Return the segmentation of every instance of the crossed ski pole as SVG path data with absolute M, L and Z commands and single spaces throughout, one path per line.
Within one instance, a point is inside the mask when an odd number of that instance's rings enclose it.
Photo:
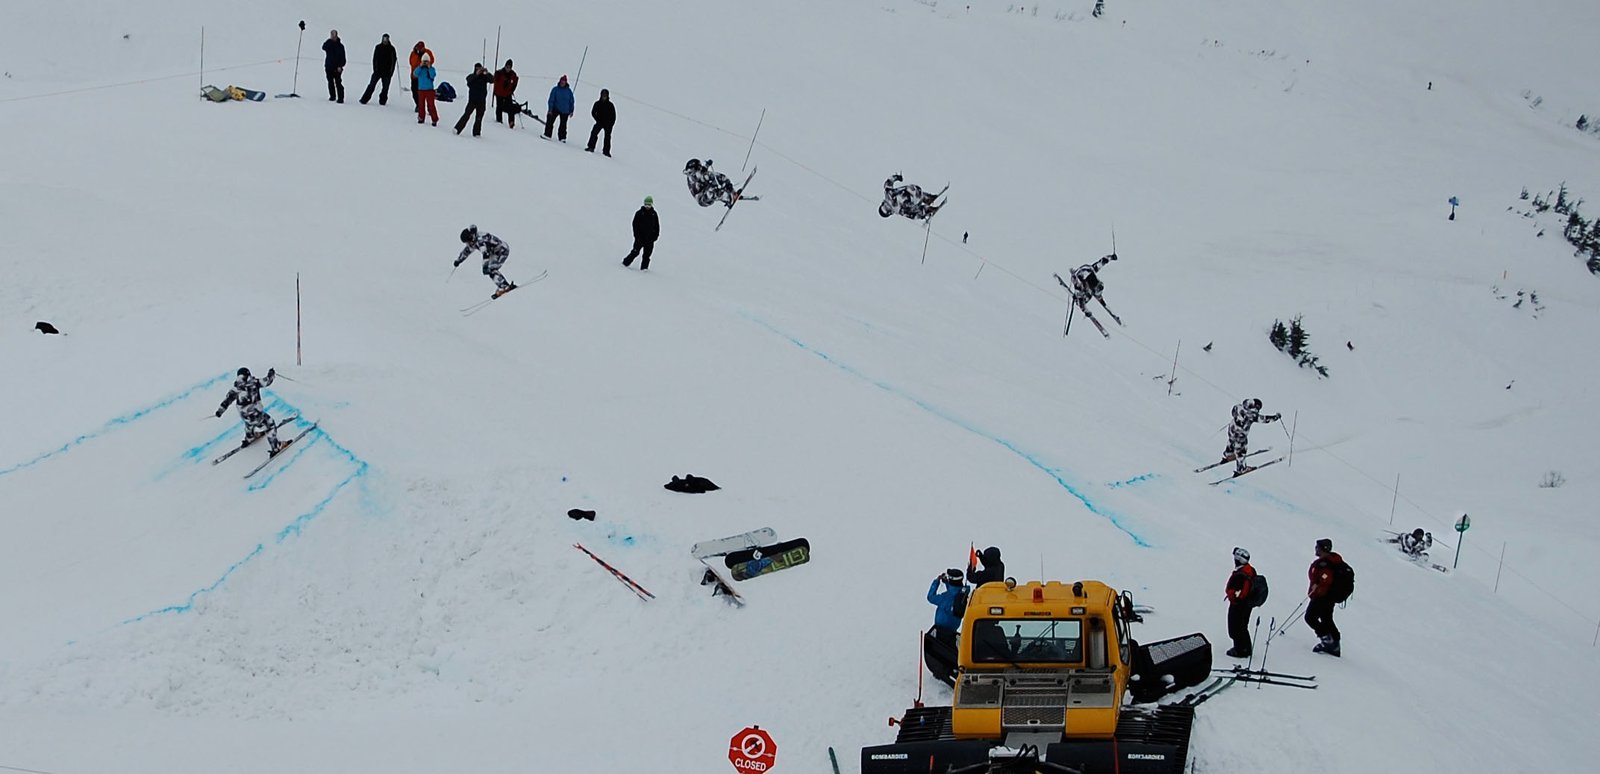
M 1290 625 L 1297 619 L 1297 615 L 1305 605 L 1307 600 L 1303 599 L 1286 619 L 1285 624 L 1271 633 L 1267 641 L 1269 643 L 1274 638 L 1286 632 Z

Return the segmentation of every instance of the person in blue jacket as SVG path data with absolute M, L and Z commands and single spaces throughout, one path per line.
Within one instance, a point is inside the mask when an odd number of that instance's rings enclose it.
M 953 646 L 962 621 L 962 611 L 958 610 L 958 601 L 964 602 L 967 590 L 962 569 L 952 569 L 934 579 L 927 594 L 927 601 L 936 606 L 933 631 L 934 637 Z M 942 584 L 944 589 L 940 590 Z
M 347 63 L 345 48 L 339 37 L 337 30 L 331 30 L 329 39 L 323 43 L 322 49 L 325 53 L 325 71 L 329 92 L 329 101 L 335 101 L 341 105 L 344 101 L 344 87 L 342 81 L 342 72 Z
M 568 83 L 567 75 L 562 75 L 557 85 L 552 88 L 547 103 L 547 112 L 543 137 L 549 139 L 559 116 L 559 130 L 557 134 L 560 141 L 565 142 L 567 134 L 567 123 L 575 108 L 575 96 Z

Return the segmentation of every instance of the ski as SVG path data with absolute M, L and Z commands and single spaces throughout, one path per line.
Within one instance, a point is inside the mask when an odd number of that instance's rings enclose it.
M 574 547 L 581 551 L 599 564 L 633 592 L 642 600 L 648 601 L 655 599 L 654 595 L 632 579 L 609 564 L 580 544 L 575 543 Z
M 488 299 L 474 304 L 460 310 L 464 316 L 471 316 L 487 307 L 492 302 L 508 294 L 515 289 L 540 281 L 548 276 L 548 270 L 544 270 L 532 278 L 519 283 L 514 283 L 507 289 L 502 291 L 498 290 Z
M 1238 478 L 1260 469 L 1276 464 L 1285 460 L 1285 457 L 1280 457 L 1249 468 L 1226 478 L 1211 483 L 1210 485 L 1215 486 Z
M 1256 676 L 1307 681 L 1315 681 L 1317 676 L 1303 676 L 1272 672 L 1265 671 L 1261 669 L 1248 669 L 1238 666 L 1230 668 L 1215 668 L 1211 671 L 1228 675 Z
M 1184 696 L 1184 698 L 1177 703 L 1185 706 L 1196 707 L 1235 684 L 1238 680 L 1237 676 L 1225 676 L 1216 676 L 1209 682 L 1197 690 Z
M 738 607 L 743 607 L 745 603 L 742 597 L 733 587 L 730 581 L 724 577 L 711 563 L 702 558 L 701 562 L 704 566 L 704 572 L 701 578 L 700 585 L 713 585 L 713 597 L 720 596 L 725 597 L 728 602 Z
M 270 453 L 267 459 L 243 476 L 244 479 L 248 479 L 258 473 L 266 467 L 275 459 L 296 442 L 302 439 L 311 432 L 317 428 L 317 424 L 313 423 L 298 435 L 281 444 L 278 450 Z
M 721 539 L 704 541 L 694 544 L 691 549 L 691 555 L 698 559 L 705 559 L 726 554 L 732 551 L 754 547 L 772 541 L 776 538 L 776 531 L 769 527 L 765 527 Z
M 1195 469 L 1195 473 L 1203 472 L 1220 466 L 1229 462 L 1236 461 L 1232 458 L 1230 458 Z M 1246 458 L 1265 453 L 1270 451 L 1270 447 L 1255 451 L 1245 454 Z
M 229 451 L 214 459 L 211 464 L 217 465 L 265 437 L 265 434 L 243 442 Z M 292 422 L 300 417 L 296 416 L 275 423 L 273 430 L 275 431 Z
M 1286 681 L 1263 677 L 1255 677 L 1248 674 L 1240 674 L 1235 679 L 1243 682 L 1275 685 L 1313 690 L 1317 689 L 1319 685 Z
M 1125 325 L 1119 316 L 1111 310 L 1109 308 L 1102 299 L 1097 299 L 1108 315 L 1120 326 L 1125 326 Z
M 756 172 L 757 168 L 753 167 L 743 184 L 735 191 L 731 199 L 727 205 L 727 210 L 719 221 L 713 231 L 719 231 L 735 204 L 743 198 L 743 192 L 753 177 Z M 757 197 L 749 197 L 753 200 Z

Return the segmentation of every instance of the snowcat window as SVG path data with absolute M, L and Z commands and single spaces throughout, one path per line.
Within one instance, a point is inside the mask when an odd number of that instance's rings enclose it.
M 1019 619 L 977 619 L 973 625 L 973 661 L 979 663 L 1041 662 L 1077 663 L 1083 661 L 1082 621 L 1077 619 L 1059 620 Z

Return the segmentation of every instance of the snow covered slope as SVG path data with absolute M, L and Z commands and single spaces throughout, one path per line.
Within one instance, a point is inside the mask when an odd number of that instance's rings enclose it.
M 1569 126 L 1600 103 L 1586 55 L 1600 8 L 1557 1 L 1535 13 L 1481 0 L 1443 4 L 1112 1 L 1097 21 L 1090 0 L 1032 4 L 877 1 L 510 4 L 445 9 L 426 3 L 171 1 L 152 8 L 61 0 L 9 8 L 0 35 L 0 226 L 0 392 L 9 408 L 0 453 L 0 764 L 51 772 L 723 770 L 727 737 L 755 722 L 776 736 L 779 771 L 825 771 L 831 744 L 849 769 L 915 696 L 926 583 L 976 545 L 1000 545 L 1017 578 L 1103 579 L 1158 607 L 1139 636 L 1225 635 L 1222 593 L 1232 545 L 1247 546 L 1275 589 L 1263 616 L 1289 616 L 1315 539 L 1329 536 L 1359 573 L 1339 662 L 1315 654 L 1303 623 L 1272 643 L 1271 666 L 1321 677 L 1319 691 L 1232 690 L 1200 710 L 1192 752 L 1201 771 L 1577 770 L 1600 752 L 1585 718 L 1595 689 L 1596 492 L 1593 331 L 1600 318 L 1600 284 L 1558 239 L 1559 224 L 1511 213 L 1521 187 L 1600 198 L 1600 141 Z M 579 108 L 566 146 L 491 124 L 477 140 L 414 123 L 398 87 L 387 107 L 355 105 L 377 36 L 426 41 L 457 88 L 498 28 L 533 106 L 563 72 L 576 78 Z M 246 482 L 260 448 L 209 466 L 241 428 L 210 416 L 238 365 L 289 375 L 268 391 L 273 414 L 320 421 L 305 445 Z M 750 604 L 736 611 L 700 588 L 691 543 L 762 526 L 812 541 L 810 565 L 741 584 Z M 1229 406 L 1252 395 L 1297 421 L 1294 460 L 1217 489 L 1189 470 L 1218 457 Z M 1057 273 L 1110 252 L 1113 227 L 1120 260 L 1105 270 L 1106 300 L 1128 323 L 1103 340 L 1080 320 L 1064 341 Z M 1455 547 L 1448 523 L 1462 510 L 1474 517 L 1457 574 L 1418 570 L 1379 542 L 1400 475 L 1396 529 L 1423 526 Z M 711 231 L 722 210 L 695 207 L 678 172 L 694 156 L 733 174 L 760 119 L 751 201 Z M 492 288 L 471 262 L 449 275 L 468 222 L 510 242 L 509 278 L 549 277 L 463 318 Z M 951 195 L 932 232 L 875 213 L 883 178 L 893 172 Z M 1331 378 L 1321 379 L 1269 348 L 1266 328 L 1300 313 Z M 649 272 L 622 270 L 633 210 L 653 194 L 664 232 Z M 613 160 L 581 152 L 598 88 L 619 104 Z M 319 46 L 331 27 L 347 41 L 346 105 L 324 100 Z M 195 99 L 201 81 L 306 97 L 219 105 Z M 579 541 L 657 594 L 643 603 L 578 550 Z M 688 471 L 725 488 L 694 497 L 659 488 Z M 305 366 L 294 368 L 295 278 L 302 286 Z M 1251 444 L 1286 449 L 1286 432 L 1267 424 Z M 1495 295 L 1537 290 L 1543 312 Z M 294 86 L 295 21 L 309 25 Z M 67 336 L 32 333 L 34 320 L 53 321 Z

